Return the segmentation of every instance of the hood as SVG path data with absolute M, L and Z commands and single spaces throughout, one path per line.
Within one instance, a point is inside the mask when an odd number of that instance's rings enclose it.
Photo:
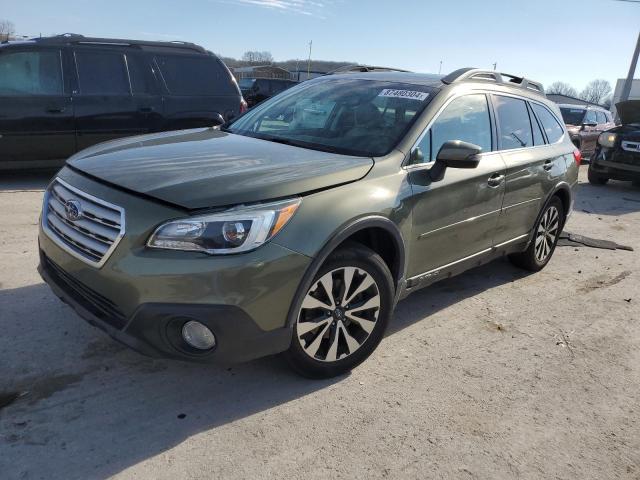
M 373 165 L 373 159 L 316 151 L 223 132 L 209 128 L 164 133 L 133 137 L 103 143 L 79 152 L 67 161 L 70 166 L 100 180 L 189 209 L 234 205 L 284 197 L 355 181 L 365 176 Z
M 618 114 L 623 125 L 628 124 L 636 123 L 640 123 L 640 100 L 627 100 L 627 101 L 616 103 L 616 109 Z

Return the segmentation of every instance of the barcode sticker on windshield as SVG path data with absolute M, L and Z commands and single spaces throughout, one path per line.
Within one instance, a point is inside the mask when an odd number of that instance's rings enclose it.
M 417 91 L 404 90 L 390 89 L 385 89 L 377 96 L 384 97 L 401 98 L 412 99 L 420 101 L 424 101 L 429 95 L 428 93 Z

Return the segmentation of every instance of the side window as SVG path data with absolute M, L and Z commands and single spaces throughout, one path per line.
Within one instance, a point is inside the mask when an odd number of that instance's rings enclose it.
M 583 123 L 597 123 L 596 112 L 592 110 L 588 110 L 584 118 Z
M 556 143 L 564 135 L 564 130 L 554 115 L 545 107 L 534 102 L 532 105 L 533 110 L 538 118 L 546 134 L 549 143 Z
M 497 116 L 498 129 L 500 141 L 500 149 L 504 150 L 528 147 L 533 146 L 533 141 L 531 125 L 525 101 L 520 99 L 496 95 L 494 98 Z
M 235 95 L 236 90 L 227 71 L 212 56 L 206 55 L 197 56 L 177 55 L 157 55 L 156 62 L 164 79 L 167 88 L 172 95 L 187 96 Z
M 596 111 L 595 114 L 596 112 L 597 123 L 600 124 L 604 124 L 608 122 L 604 113 L 600 111 Z
M 536 146 L 545 144 L 544 136 L 543 135 L 542 130 L 531 108 L 531 104 L 528 104 L 528 109 L 533 132 L 533 137 L 534 145 Z
M 0 96 L 50 95 L 63 95 L 63 87 L 60 56 L 59 51 L 26 51 L 21 52 L 8 53 L 0 55 Z
M 451 140 L 460 140 L 480 146 L 483 152 L 491 151 L 491 125 L 487 100 L 485 94 L 474 94 L 456 98 L 450 103 L 445 108 L 439 115 L 421 141 L 418 146 L 421 151 L 423 158 L 422 162 L 427 163 L 435 160 L 438 152 L 444 143 Z
M 80 93 L 82 95 L 130 95 L 130 90 L 129 81 L 124 60 L 124 55 L 120 53 L 110 52 L 88 51 L 76 51 L 75 55 L 78 72 Z
M 132 93 L 135 95 L 147 95 L 155 93 L 153 74 L 149 60 L 143 56 L 139 55 L 131 55 L 127 54 L 127 63 L 131 84 Z

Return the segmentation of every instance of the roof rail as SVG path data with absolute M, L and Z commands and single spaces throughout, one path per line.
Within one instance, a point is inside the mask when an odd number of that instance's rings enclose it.
M 332 71 L 328 72 L 328 74 L 354 73 L 371 72 L 407 72 L 409 71 L 390 67 L 379 66 L 369 65 L 353 64 L 351 65 L 346 65 L 338 68 Z
M 545 95 L 544 89 L 542 84 L 523 77 L 501 72 L 471 68 L 464 68 L 453 71 L 441 79 L 443 83 L 448 84 L 466 81 L 487 81 L 528 90 L 538 94 Z
M 196 44 L 182 41 L 157 41 L 118 39 L 87 37 L 83 35 L 68 33 L 47 37 L 36 37 L 31 40 L 43 43 L 60 44 L 76 44 L 99 45 L 137 46 L 148 46 L 182 48 L 189 49 L 204 53 L 208 52 L 204 48 Z

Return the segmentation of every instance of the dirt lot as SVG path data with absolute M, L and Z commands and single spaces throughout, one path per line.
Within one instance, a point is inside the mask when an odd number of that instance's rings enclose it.
M 573 478 L 577 479 L 640 478 L 640 191 L 620 181 L 598 189 L 585 183 L 584 170 L 576 209 L 567 230 L 634 246 L 636 252 L 561 247 L 545 271 L 529 276 L 501 260 L 412 295 L 399 305 L 390 332 L 372 357 L 350 375 L 329 381 L 308 381 L 291 374 L 279 358 L 270 358 L 229 368 L 150 360 L 124 348 L 84 322 L 52 295 L 36 273 L 37 255 L 36 227 L 45 175 L 16 175 L 0 181 L 0 393 L 23 392 L 24 396 L 0 410 L 0 478 L 102 479 L 106 477 L 152 479 L 201 478 Z

